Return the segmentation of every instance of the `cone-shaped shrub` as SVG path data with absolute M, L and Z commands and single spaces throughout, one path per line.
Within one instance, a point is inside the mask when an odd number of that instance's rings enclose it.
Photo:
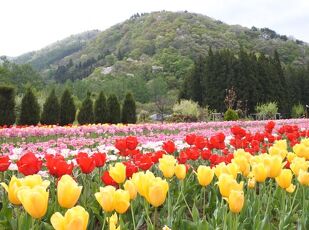
M 30 88 L 28 88 L 23 98 L 22 99 L 21 106 L 21 110 L 20 115 L 19 124 L 24 125 L 37 125 L 40 120 L 40 108 L 36 97 L 33 92 Z
M 0 86 L 0 125 L 13 125 L 15 122 L 16 117 L 15 112 L 15 96 L 14 89 L 13 87 L 5 86 Z
M 75 118 L 76 110 L 74 102 L 72 95 L 68 89 L 66 89 L 63 93 L 61 98 L 60 107 L 60 125 L 66 125 L 71 124 L 74 122 Z
M 122 110 L 122 122 L 126 124 L 132 123 L 133 124 L 137 123 L 136 122 L 136 106 L 135 101 L 132 94 L 131 93 L 127 93 L 125 99 L 123 103 Z
M 107 123 L 108 121 L 108 110 L 107 105 L 106 98 L 103 92 L 101 91 L 96 100 L 94 106 L 94 111 L 95 123 Z
M 108 118 L 109 116 L 108 122 L 114 124 L 120 123 L 121 121 L 121 116 L 120 105 L 118 100 L 116 96 L 117 95 L 111 94 L 108 98 L 107 103 L 109 114 Z
M 82 105 L 78 114 L 77 119 L 79 123 L 79 124 L 83 125 L 84 124 L 90 124 L 94 122 L 94 121 L 93 103 L 90 96 L 90 94 L 89 92 L 84 100 L 83 99 Z
M 54 89 L 50 92 L 50 93 L 43 106 L 43 111 L 41 115 L 41 124 L 52 125 L 59 124 L 60 118 L 60 105 Z

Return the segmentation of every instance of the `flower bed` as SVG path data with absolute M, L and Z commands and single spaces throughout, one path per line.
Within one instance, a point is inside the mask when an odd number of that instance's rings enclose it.
M 148 125 L 113 126 L 101 125 L 62 127 L 17 127 L 0 129 L 1 146 L 0 163 L 0 176 L 2 188 L 0 188 L 0 229 L 28 229 L 32 228 L 37 229 L 117 229 L 163 229 L 267 229 L 277 226 L 281 228 L 308 228 L 309 222 L 306 214 L 309 210 L 309 137 L 309 121 L 305 119 L 291 120 L 242 122 L 188 123 L 160 125 L 156 124 Z

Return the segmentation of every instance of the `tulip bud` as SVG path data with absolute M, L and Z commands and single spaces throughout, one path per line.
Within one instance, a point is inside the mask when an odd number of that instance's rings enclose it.
M 285 189 L 289 187 L 291 185 L 292 177 L 293 176 L 291 170 L 289 169 L 283 169 L 278 177 L 275 178 L 277 183 L 280 187 Z
M 51 223 L 55 230 L 71 229 L 75 229 L 86 230 L 87 228 L 89 218 L 89 214 L 88 213 L 84 208 L 80 206 L 76 206 L 68 210 L 67 211 L 63 217 L 59 212 L 54 213 L 51 218 Z
M 26 187 L 25 187 L 19 190 L 17 193 L 18 198 L 22 204 L 24 208 L 33 218 L 37 219 L 41 218 L 46 214 L 48 202 L 49 193 L 44 186 L 36 186 L 32 188 Z
M 197 170 L 197 176 L 199 183 L 201 186 L 205 186 L 209 185 L 212 181 L 214 176 L 214 171 L 208 166 L 206 166 L 200 165 Z
M 160 159 L 159 160 L 159 168 L 162 172 L 164 176 L 164 177 L 169 178 L 173 177 L 173 176 L 175 172 L 176 159 L 171 155 L 162 155 L 164 156 Z
M 309 186 L 309 173 L 307 172 L 308 171 L 300 170 L 297 178 L 300 184 L 302 185 Z
M 118 163 L 120 162 L 116 163 L 114 167 L 110 167 L 109 173 L 113 180 L 117 182 L 118 184 L 123 183 L 126 179 L 126 166 L 122 163 Z
M 57 192 L 58 202 L 61 207 L 66 208 L 72 208 L 77 202 L 80 196 L 82 188 L 82 186 L 78 186 L 78 185 L 74 179 L 71 176 L 67 175 L 63 175 L 65 176 L 62 176 L 58 183 L 57 188 Z
M 176 177 L 180 180 L 183 180 L 186 176 L 186 166 L 183 164 L 177 164 L 175 168 L 175 173 Z
M 135 184 L 130 180 L 127 180 L 124 185 L 124 189 L 129 192 L 130 196 L 130 199 L 133 200 L 136 198 L 137 194 L 137 188 Z
M 9 185 L 5 184 L 6 183 L 1 183 L 1 186 L 5 189 L 8 194 L 8 198 L 11 203 L 16 205 L 20 205 L 21 203 L 17 196 L 17 192 L 22 185 L 22 180 L 17 178 L 14 176 L 12 176 L 11 181 L 10 179 Z
M 232 190 L 228 198 L 228 202 L 230 211 L 234 213 L 238 213 L 242 210 L 244 203 L 244 195 L 243 191 Z

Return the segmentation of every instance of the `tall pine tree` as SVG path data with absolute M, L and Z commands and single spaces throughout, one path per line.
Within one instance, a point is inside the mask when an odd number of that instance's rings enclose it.
M 82 125 L 85 124 L 90 124 L 94 122 L 94 121 L 93 103 L 90 96 L 90 93 L 87 93 L 87 95 L 83 102 L 77 117 L 78 122 Z
M 12 125 L 14 124 L 16 119 L 15 112 L 15 96 L 14 89 L 13 87 L 5 86 L 0 86 L 0 125 Z
M 111 94 L 108 98 L 107 103 L 109 114 L 108 119 L 109 117 L 108 122 L 112 124 L 116 124 L 121 122 L 121 111 L 119 102 L 116 95 L 115 94 Z
M 41 123 L 43 124 L 50 125 L 54 125 L 59 124 L 60 118 L 60 105 L 54 89 L 50 92 L 50 93 L 43 106 L 43 111 L 41 117 Z
M 108 109 L 107 105 L 106 98 L 102 90 L 95 101 L 94 108 L 94 113 L 95 123 L 107 123 L 108 121 Z
M 127 93 L 125 99 L 123 103 L 122 112 L 122 123 L 129 124 L 129 123 L 134 124 L 136 123 L 136 106 L 135 101 L 132 94 L 131 93 Z
M 66 125 L 71 124 L 73 123 L 75 119 L 76 109 L 73 98 L 71 93 L 67 88 L 63 93 L 61 98 L 60 107 L 60 125 Z
M 20 115 L 19 124 L 24 125 L 36 125 L 39 123 L 40 119 L 40 108 L 37 99 L 34 94 L 33 91 L 29 88 L 28 88 L 23 98 L 22 99 L 21 106 L 21 110 Z

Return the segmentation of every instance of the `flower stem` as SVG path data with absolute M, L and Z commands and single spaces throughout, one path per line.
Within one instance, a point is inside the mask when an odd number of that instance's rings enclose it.
M 131 214 L 133 223 L 133 229 L 136 230 L 135 220 L 133 206 L 131 202 L 131 208 L 130 206 L 131 210 Z

